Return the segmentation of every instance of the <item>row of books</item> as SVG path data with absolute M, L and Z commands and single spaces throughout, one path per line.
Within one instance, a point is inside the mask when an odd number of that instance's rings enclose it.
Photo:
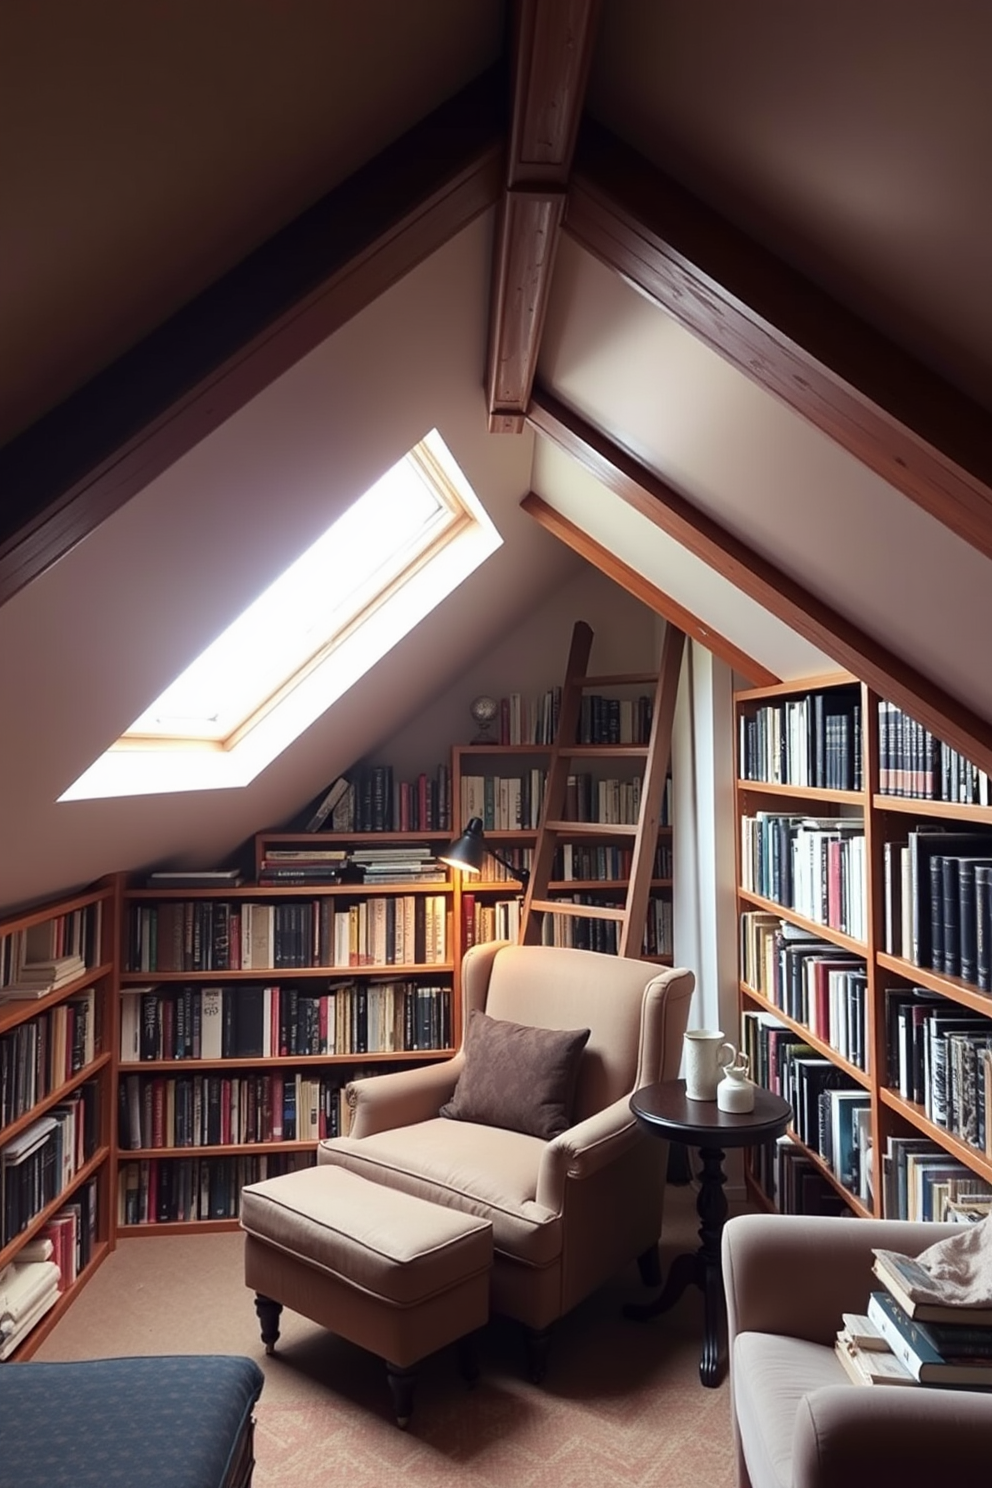
M 868 1069 L 867 974 L 865 961 L 768 912 L 748 911 L 740 916 L 742 980 L 861 1069 Z
M 123 1149 L 177 1149 L 322 1139 L 340 1134 L 344 1078 L 334 1070 L 322 1072 L 160 1075 L 126 1074 L 120 1078 L 118 1092 L 118 1146 Z
M 863 819 L 850 817 L 812 818 L 762 811 L 741 818 L 741 888 L 775 901 L 819 924 L 827 925 L 861 941 L 866 938 L 866 869 Z
M 120 1055 L 122 1065 L 150 1061 L 320 1056 L 446 1049 L 451 1046 L 451 989 L 439 984 L 395 979 L 329 983 L 326 991 L 308 987 L 248 983 L 218 987 L 185 986 L 123 989 L 121 996 Z
M 879 792 L 894 796 L 987 806 L 991 804 L 988 775 L 894 704 L 880 701 L 878 707 L 879 735 Z
M 557 732 L 561 701 L 561 687 L 557 686 L 526 699 L 518 691 L 502 696 L 498 701 L 498 731 L 493 740 L 501 745 L 527 745 L 548 746 L 553 743 Z
M 462 924 L 462 946 L 465 951 L 475 944 L 503 940 L 517 941 L 519 933 L 523 898 L 519 894 L 512 898 L 489 901 L 478 899 L 473 892 L 463 893 L 461 902 Z
M 46 963 L 69 956 L 80 957 L 84 967 L 93 967 L 101 963 L 102 900 L 91 905 L 49 918 L 25 928 L 0 935 L 0 992 L 19 983 L 26 963 Z
M 95 991 L 91 987 L 81 994 L 37 1015 L 0 1036 L 0 1128 L 5 1127 L 20 1117 L 93 1061 L 95 1054 Z
M 889 1082 L 903 1098 L 923 1106 L 929 1120 L 980 1151 L 992 1156 L 992 1123 L 988 1120 L 992 1104 L 992 1021 L 923 988 L 885 988 L 884 1001 L 889 1057 Z
M 884 1217 L 925 1221 L 973 1223 L 992 1212 L 992 1185 L 931 1140 L 920 1135 L 889 1135 L 882 1161 L 883 1207 Z
M 123 1226 L 233 1219 L 239 1217 L 241 1193 L 244 1186 L 308 1165 L 312 1160 L 309 1154 L 270 1154 L 139 1159 L 126 1161 L 118 1172 L 118 1222 Z
M 414 780 L 402 781 L 396 778 L 392 765 L 377 764 L 354 767 L 332 785 L 306 821 L 304 830 L 365 833 L 386 832 L 451 831 L 452 827 L 450 765 L 441 762 L 432 775 L 422 771 Z
M 449 901 L 445 894 L 418 894 L 308 900 L 281 900 L 277 903 L 200 900 L 133 904 L 130 910 L 128 940 L 128 970 L 132 972 L 204 972 L 228 970 L 271 970 L 388 965 L 432 965 L 447 962 Z
M 936 824 L 910 832 L 905 843 L 889 841 L 884 848 L 885 940 L 887 952 L 949 976 L 958 977 L 988 991 L 992 985 L 992 831 L 945 830 Z
M 520 774 L 509 776 L 490 774 L 463 774 L 460 783 L 460 810 L 462 823 L 478 816 L 486 830 L 532 830 L 538 827 L 547 775 L 544 769 L 535 767 Z
M 619 942 L 617 921 L 592 917 L 544 914 L 542 918 L 541 943 L 591 950 L 616 955 Z M 646 956 L 671 956 L 673 952 L 673 912 L 671 899 L 652 895 L 648 901 L 641 953 Z M 616 909 L 618 902 L 583 893 L 555 896 L 563 904 L 572 903 Z
M 56 1212 L 36 1236 L 20 1248 L 16 1261 L 0 1269 L 0 1361 L 10 1358 L 65 1290 L 72 1285 L 89 1262 L 96 1241 L 97 1219 L 98 1179 L 91 1178 L 75 1192 L 70 1201 Z
M 97 1085 L 87 1081 L 62 1102 L 40 1117 L 7 1143 L 0 1154 L 0 1246 L 5 1245 L 26 1229 L 33 1219 L 70 1185 L 77 1171 L 95 1151 L 99 1119 Z
M 766 1144 L 757 1155 L 759 1160 L 758 1176 L 764 1190 L 774 1201 L 779 1211 L 786 1214 L 847 1215 L 851 1211 L 845 1197 L 814 1162 L 803 1146 L 787 1134 L 770 1144 Z
M 835 1347 L 846 1371 L 857 1384 L 922 1385 L 992 1389 L 992 1308 L 918 1300 L 919 1294 L 932 1295 L 934 1281 L 925 1267 L 917 1259 L 877 1248 L 872 1269 L 880 1285 L 870 1293 L 866 1314 L 844 1314 Z
M 740 778 L 750 781 L 792 785 L 797 787 L 857 791 L 862 789 L 863 765 L 860 688 L 854 687 L 808 694 L 800 698 L 767 703 L 740 715 L 739 752 Z

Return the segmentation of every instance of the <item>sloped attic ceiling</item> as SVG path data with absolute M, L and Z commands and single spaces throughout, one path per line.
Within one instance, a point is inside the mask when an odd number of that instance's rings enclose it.
M 593 245 L 569 191 L 558 249 L 545 254 L 534 281 L 547 299 L 534 315 L 538 434 L 487 434 L 484 384 L 492 274 L 497 284 L 509 258 L 500 199 L 507 110 L 467 141 L 463 174 L 443 191 L 435 137 L 417 134 L 418 120 L 515 50 L 501 4 L 382 0 L 358 8 L 302 1 L 286 14 L 260 0 L 216 0 L 141 9 L 111 0 L 18 7 L 7 25 L 0 408 L 10 440 L 0 456 L 5 526 L 0 564 L 12 551 L 39 576 L 0 608 L 0 681 L 14 700 L 0 788 L 6 847 L 0 904 L 38 896 L 109 870 L 184 855 L 214 862 L 260 822 L 277 820 L 383 737 L 505 632 L 505 624 L 582 567 L 518 507 L 560 514 L 596 562 L 613 555 L 659 604 L 669 597 L 776 676 L 831 669 L 861 655 L 969 738 L 987 743 L 990 686 L 977 648 L 987 627 L 990 541 L 966 541 L 852 454 L 850 428 L 837 425 L 835 442 L 813 406 L 773 385 L 777 339 L 764 365 L 719 339 L 745 301 L 707 302 L 710 329 L 645 281 L 631 237 Z M 626 145 L 725 216 L 729 243 L 736 223 L 780 257 L 782 283 L 827 292 L 917 359 L 899 366 L 931 399 L 936 371 L 965 427 L 989 404 L 992 329 L 982 308 L 991 235 L 985 189 L 992 132 L 981 60 L 989 54 L 983 6 L 957 6 L 952 19 L 918 0 L 747 6 L 746 23 L 733 0 L 536 1 L 520 7 L 519 35 L 536 59 L 555 23 L 588 42 L 589 108 Z M 443 428 L 508 539 L 467 603 L 454 599 L 247 790 L 192 801 L 51 803 L 338 500 L 405 449 L 428 425 Z M 323 193 L 348 182 L 323 238 L 338 256 L 321 334 L 298 335 L 315 298 L 285 234 L 260 259 L 244 259 Z M 46 573 L 44 542 L 23 540 L 32 513 L 91 460 L 104 523 L 66 517 L 58 536 L 66 555 Z M 578 119 L 577 67 L 534 64 L 544 102 Z M 195 323 L 200 349 L 225 367 L 224 380 L 205 380 L 190 403 L 182 328 Z M 868 397 L 861 449 L 904 424 Z M 285 313 L 265 329 L 282 287 L 292 281 L 304 314 Z M 194 297 L 241 262 L 204 317 Z M 986 530 L 982 480 L 958 482 Z M 359 235 L 362 211 L 381 223 L 373 253 Z M 664 177 L 648 209 L 670 199 Z

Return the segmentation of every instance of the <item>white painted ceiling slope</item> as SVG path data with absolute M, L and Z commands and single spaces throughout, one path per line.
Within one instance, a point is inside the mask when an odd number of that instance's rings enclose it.
M 580 595 L 589 570 L 518 510 L 532 489 L 642 575 L 780 676 L 792 677 L 834 665 L 539 439 L 487 435 L 483 391 L 492 219 L 483 217 L 265 391 L 0 611 L 0 695 L 5 699 L 0 788 L 0 907 L 24 903 L 113 871 L 164 862 L 216 864 L 254 829 L 286 818 L 341 769 L 390 738 L 486 663 L 553 594 Z M 494 0 L 369 0 L 360 7 L 317 0 L 188 0 L 136 8 L 129 0 L 15 0 L 5 11 L 0 84 L 0 440 L 30 424 L 497 58 L 505 8 Z M 588 109 L 609 128 L 982 403 L 992 407 L 992 196 L 992 118 L 987 83 L 992 7 L 965 0 L 807 0 L 606 0 L 592 67 Z M 539 371 L 545 385 L 696 505 L 986 718 L 992 717 L 992 675 L 984 659 L 992 592 L 990 564 L 688 335 L 565 237 L 558 255 Z M 56 797 L 332 514 L 436 422 L 507 540 L 464 593 L 445 601 L 409 640 L 245 790 L 55 806 Z

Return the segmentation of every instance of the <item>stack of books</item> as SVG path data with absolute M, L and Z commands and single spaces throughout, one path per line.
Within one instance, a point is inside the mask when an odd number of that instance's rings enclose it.
M 408 883 L 433 883 L 446 881 L 446 871 L 437 861 L 432 848 L 425 845 L 398 845 L 394 847 L 355 847 L 351 853 L 351 863 L 361 871 L 365 885 Z
M 914 1301 L 915 1288 L 933 1286 L 932 1277 L 914 1259 L 885 1251 L 875 1253 L 874 1273 L 883 1286 L 870 1294 L 866 1316 L 846 1314 L 834 1348 L 851 1378 L 857 1383 L 941 1386 L 992 1389 L 992 1307 Z
M 29 961 L 22 964 L 14 982 L 0 989 L 0 998 L 29 1000 L 41 997 L 83 976 L 87 970 L 84 958 L 76 953 L 39 961 Z
M 349 864 L 349 852 L 345 849 L 315 848 L 299 849 L 269 847 L 260 863 L 258 881 L 260 885 L 280 886 L 332 884 L 341 882 L 346 877 Z
M 17 1348 L 40 1319 L 54 1304 L 59 1294 L 60 1282 L 59 1266 L 51 1259 L 10 1265 L 0 1271 L 0 1361 L 6 1360 Z

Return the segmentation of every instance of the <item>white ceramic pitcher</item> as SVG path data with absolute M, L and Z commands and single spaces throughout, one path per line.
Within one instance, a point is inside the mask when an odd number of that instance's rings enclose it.
M 726 1041 L 723 1031 L 703 1029 L 691 1029 L 684 1033 L 684 1059 L 686 1095 L 690 1100 L 715 1101 L 722 1069 L 735 1062 L 737 1055 L 736 1046 Z

